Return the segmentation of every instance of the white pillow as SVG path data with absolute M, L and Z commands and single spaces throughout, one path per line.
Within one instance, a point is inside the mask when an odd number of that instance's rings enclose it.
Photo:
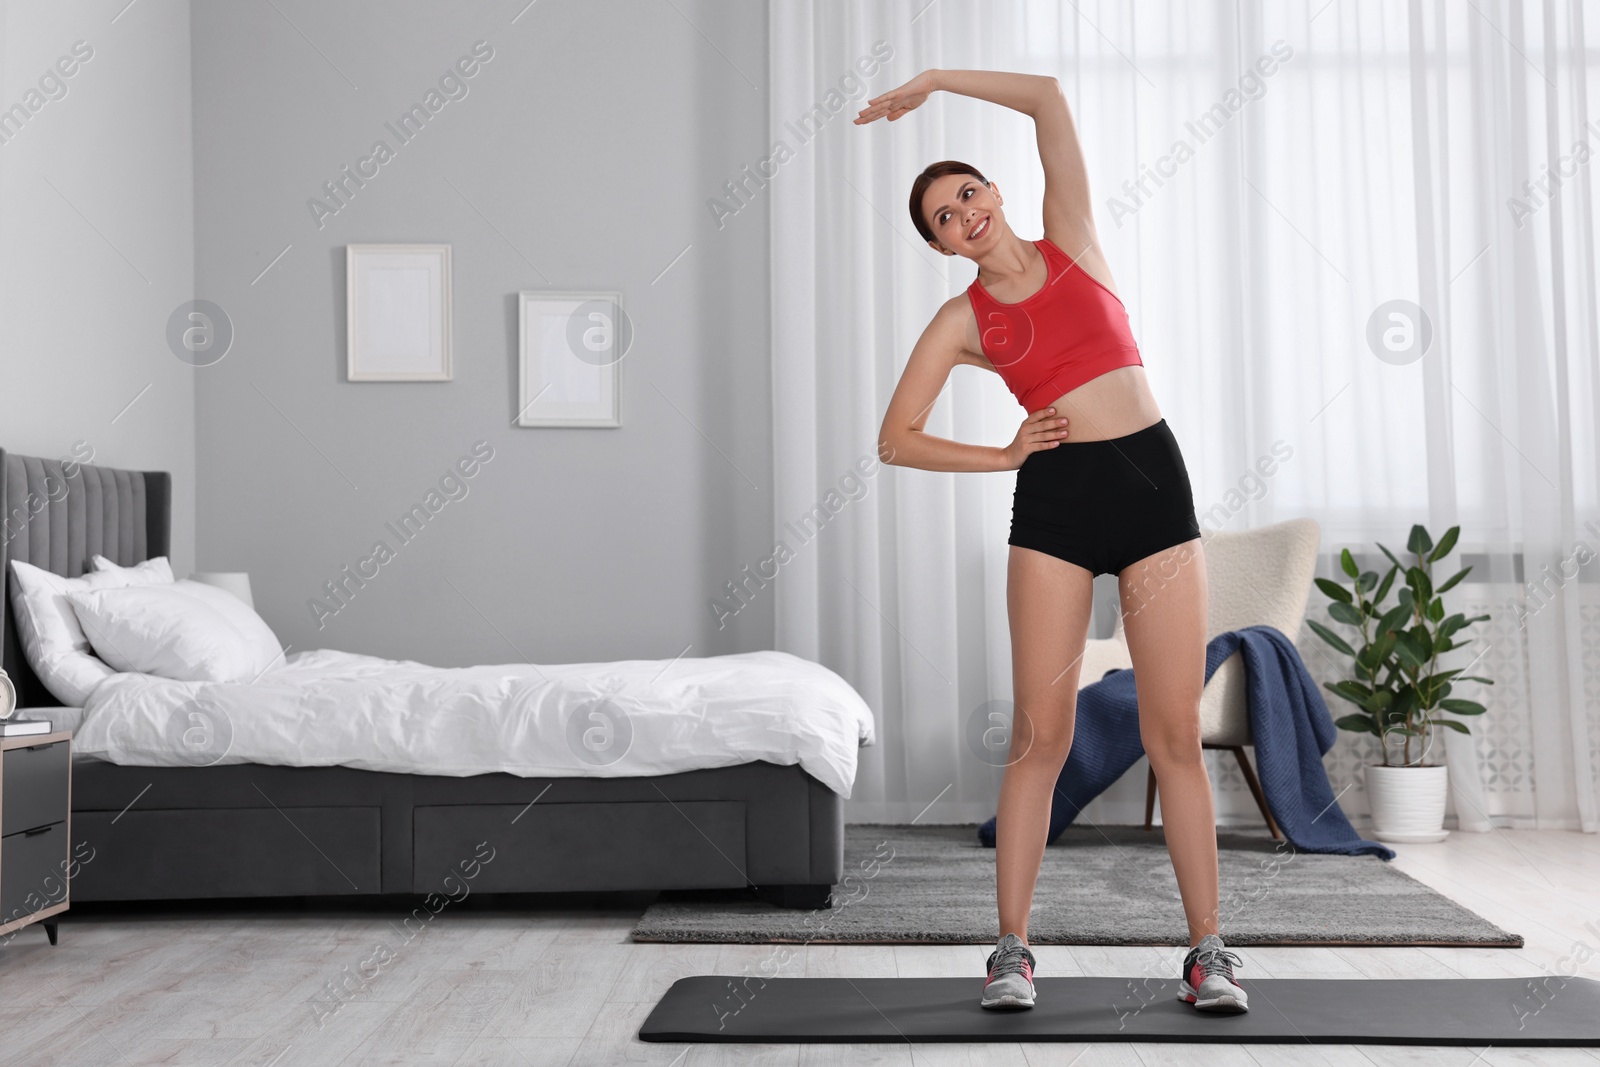
M 157 579 L 157 568 L 119 568 L 113 571 L 96 571 L 78 578 L 66 578 L 19 560 L 12 560 L 12 601 L 25 658 L 45 688 L 65 706 L 81 707 L 98 684 L 115 672 L 91 653 L 91 644 L 79 624 L 75 611 L 67 598 L 73 592 L 114 588 L 153 581 Z
M 122 567 L 104 556 L 98 554 L 91 557 L 90 564 L 93 572 L 120 572 L 138 580 L 128 582 L 127 584 L 170 583 L 175 580 L 168 558 L 164 556 L 153 557 L 131 567 Z
M 252 681 L 282 661 L 281 647 L 269 627 L 252 609 L 230 593 L 202 583 L 184 580 L 176 582 L 74 592 L 67 595 L 94 650 L 115 669 L 187 681 Z

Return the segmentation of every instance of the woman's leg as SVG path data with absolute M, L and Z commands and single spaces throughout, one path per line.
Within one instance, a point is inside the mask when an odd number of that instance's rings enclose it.
M 1120 571 L 1119 579 L 1125 634 L 1134 669 L 1141 739 L 1158 782 L 1163 828 L 1187 919 L 1192 947 L 1207 933 L 1218 933 L 1219 881 L 1213 792 L 1202 756 L 1199 707 L 1205 669 L 1208 586 L 1203 550 L 1198 538 L 1147 557 Z
M 1026 941 L 1029 910 L 1047 838 L 1054 788 L 1071 746 L 1079 673 L 1092 608 L 1093 576 L 1089 570 L 1048 554 L 1013 545 L 1009 553 L 1007 598 L 1013 662 L 1014 717 L 1008 764 L 1003 775 L 996 825 L 996 883 L 1001 936 L 1013 932 Z

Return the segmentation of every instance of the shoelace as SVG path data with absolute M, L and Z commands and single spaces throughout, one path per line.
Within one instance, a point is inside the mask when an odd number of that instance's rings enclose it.
M 1209 977 L 1218 974 L 1225 974 L 1230 980 L 1233 978 L 1232 967 L 1242 968 L 1242 962 L 1239 957 L 1229 951 L 1212 949 L 1199 954 L 1196 959 L 1204 968 L 1205 975 Z
M 1031 968 L 1033 964 L 1031 955 L 1025 946 L 1002 948 L 991 954 L 989 970 L 991 976 L 1009 973 L 1022 973 L 1022 961 L 1028 958 Z

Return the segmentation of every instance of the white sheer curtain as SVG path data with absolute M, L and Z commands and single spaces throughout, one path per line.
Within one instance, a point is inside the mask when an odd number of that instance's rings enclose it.
M 880 745 L 863 751 L 850 819 L 964 823 L 992 815 L 1000 777 L 969 741 L 989 702 L 1011 697 L 1004 585 L 1012 474 L 953 474 L 874 466 L 876 429 L 908 352 L 940 301 L 964 289 L 973 266 L 934 255 L 915 235 L 905 206 L 912 177 L 931 160 L 964 159 L 1000 186 L 1014 230 L 1037 237 L 1042 179 L 1030 120 L 992 105 L 943 93 L 895 124 L 851 125 L 864 100 L 929 67 L 1007 69 L 1059 77 L 1084 141 L 1101 241 L 1133 320 L 1154 392 L 1184 451 L 1204 525 L 1233 530 L 1309 515 L 1322 524 L 1325 576 L 1345 546 L 1369 569 L 1386 570 L 1378 542 L 1403 555 L 1411 524 L 1463 530 L 1439 576 L 1472 564 L 1472 577 L 1445 595 L 1448 610 L 1492 615 L 1449 660 L 1496 681 L 1457 691 L 1490 706 L 1469 737 L 1443 732 L 1454 784 L 1451 825 L 1595 829 L 1600 736 L 1600 526 L 1594 189 L 1600 133 L 1600 0 L 1410 0 L 1044 2 L 772 0 L 770 136 L 787 149 L 771 179 L 776 535 L 794 551 L 776 584 L 777 647 L 830 665 L 859 689 L 878 715 Z M 989 445 L 1008 442 L 1024 413 L 994 375 L 960 366 L 927 422 L 930 432 Z M 1365 811 L 1359 767 L 1376 757 L 1371 740 L 1344 733 L 1326 762 L 1347 813 Z M 1142 819 L 1142 764 L 1085 815 L 1110 822 Z M 1224 821 L 1258 819 L 1229 763 L 1212 761 Z M 1318 682 L 1343 677 L 1346 664 L 1306 628 L 1295 639 Z M 1324 596 L 1313 591 L 1309 613 L 1326 620 Z M 1274 454 L 1283 461 L 1265 478 L 1256 463 Z M 875 47 L 888 64 L 865 79 Z

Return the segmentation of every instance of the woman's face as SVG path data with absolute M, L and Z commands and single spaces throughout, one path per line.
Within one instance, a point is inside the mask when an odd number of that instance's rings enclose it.
M 994 244 L 1006 228 L 1000 197 L 993 186 L 986 186 L 972 174 L 944 175 L 934 180 L 925 192 L 923 200 L 924 215 L 936 240 L 930 244 L 941 253 L 960 255 L 975 259 Z

